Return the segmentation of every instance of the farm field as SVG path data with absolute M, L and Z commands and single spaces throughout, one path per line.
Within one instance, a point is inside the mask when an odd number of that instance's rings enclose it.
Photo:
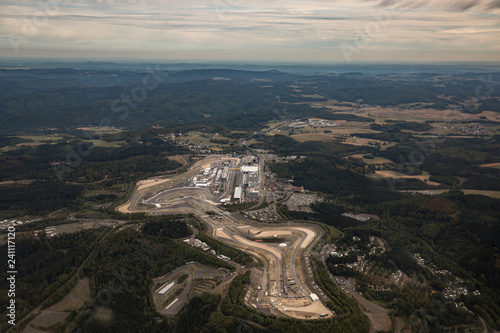
M 91 298 L 89 277 L 78 280 L 74 288 L 60 301 L 44 310 L 30 322 L 22 332 L 27 333 L 44 332 L 65 320 L 70 315 L 72 311 L 76 310 L 83 306 L 86 301 Z
M 312 141 L 321 141 L 325 142 L 332 141 L 337 141 L 337 139 L 332 134 L 314 133 L 309 133 L 305 134 L 299 134 L 293 135 L 290 137 L 297 141 L 301 142 Z
M 370 175 L 370 177 L 377 178 L 392 178 L 399 179 L 403 178 L 410 179 L 418 179 L 430 185 L 438 186 L 442 184 L 435 182 L 429 180 L 429 175 L 426 171 L 425 173 L 424 171 L 422 175 L 407 175 L 391 170 L 377 170 L 376 172 L 375 170 L 375 175 Z
M 372 159 L 362 157 L 365 155 L 361 154 L 355 154 L 353 155 L 347 156 L 344 158 L 349 158 L 349 157 L 361 159 L 366 163 L 369 164 L 374 164 L 378 165 L 387 164 L 385 163 L 393 164 L 394 162 L 388 159 L 381 157 L 375 157 Z
M 63 137 L 59 135 L 19 135 L 21 136 L 16 136 L 22 139 L 29 140 L 31 140 L 35 142 L 50 142 L 59 141 L 63 139 Z
M 460 191 L 467 195 L 481 195 L 490 197 L 498 199 L 500 199 L 500 191 L 475 190 L 465 189 L 461 189 Z M 449 190 L 442 190 L 432 190 L 412 191 L 404 191 L 407 192 L 412 192 L 425 194 L 430 195 L 442 194 L 448 191 L 450 191 Z
M 384 121 L 388 120 L 399 121 L 418 121 L 422 122 L 429 121 L 452 122 L 466 122 L 482 119 L 479 117 L 484 117 L 489 120 L 496 121 L 500 121 L 500 115 L 497 113 L 489 111 L 485 111 L 477 114 L 465 114 L 455 110 L 444 110 L 444 111 L 432 109 L 422 109 L 400 110 L 393 108 L 370 107 L 361 109 L 361 113 L 355 113 L 360 116 L 373 117 L 378 121 Z
M 498 163 L 492 163 L 484 164 L 480 165 L 480 167 L 484 167 L 493 168 L 500 169 L 500 162 L 496 162 Z
M 114 148 L 126 145 L 126 142 L 124 141 L 117 141 L 109 142 L 102 140 L 88 140 L 85 142 L 89 142 L 92 143 L 94 147 L 95 147 Z

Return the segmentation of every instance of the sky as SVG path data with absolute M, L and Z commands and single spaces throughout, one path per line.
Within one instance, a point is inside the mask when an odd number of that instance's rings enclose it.
M 136 0 L 0 0 L 0 57 L 20 58 L 69 58 L 105 60 L 224 61 L 328 63 L 385 62 L 401 62 L 500 61 L 500 0 L 318 0 Z

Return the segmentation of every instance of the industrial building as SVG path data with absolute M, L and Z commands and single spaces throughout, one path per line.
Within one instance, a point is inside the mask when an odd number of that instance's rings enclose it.
M 259 167 L 258 165 L 257 165 L 245 165 L 241 167 L 241 171 L 244 173 L 257 173 L 258 175 Z
M 246 185 L 249 187 L 257 187 L 259 184 L 259 177 L 258 172 L 251 172 L 250 174 L 249 172 L 246 178 Z
M 164 287 L 159 290 L 158 293 L 160 294 L 164 294 L 170 290 L 175 284 L 175 282 L 171 282 L 171 283 L 164 285 Z
M 248 164 L 240 166 L 240 170 L 237 174 L 236 179 L 234 196 L 233 197 L 235 201 L 242 201 L 246 198 L 253 200 L 259 197 L 259 191 L 258 189 L 260 184 L 259 169 L 259 164 L 250 164 L 253 163 L 257 163 L 258 161 L 256 157 L 252 156 L 248 156 L 242 159 L 243 161 Z
M 247 191 L 247 196 L 250 198 L 258 198 L 259 196 L 259 191 L 256 189 L 252 188 Z
M 235 189 L 233 197 L 235 201 L 241 201 L 242 197 L 242 188 L 241 186 L 237 186 L 236 188 L 235 186 Z

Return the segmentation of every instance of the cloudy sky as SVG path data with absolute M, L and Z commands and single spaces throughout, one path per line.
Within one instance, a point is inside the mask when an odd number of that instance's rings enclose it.
M 46 57 L 104 59 L 196 60 L 302 62 L 439 61 L 500 61 L 500 0 L 253 0 L 10 0 L 0 0 L 0 57 Z

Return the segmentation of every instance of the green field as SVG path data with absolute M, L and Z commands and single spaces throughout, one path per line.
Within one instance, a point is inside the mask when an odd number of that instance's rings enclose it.
M 109 142 L 102 140 L 86 140 L 86 142 L 91 142 L 95 148 L 96 147 L 113 148 L 114 148 L 126 145 L 126 141 L 115 141 Z
M 29 140 L 31 140 L 35 142 L 50 142 L 59 141 L 63 139 L 63 137 L 59 135 L 56 134 L 52 135 L 24 135 L 16 136 L 22 139 Z

